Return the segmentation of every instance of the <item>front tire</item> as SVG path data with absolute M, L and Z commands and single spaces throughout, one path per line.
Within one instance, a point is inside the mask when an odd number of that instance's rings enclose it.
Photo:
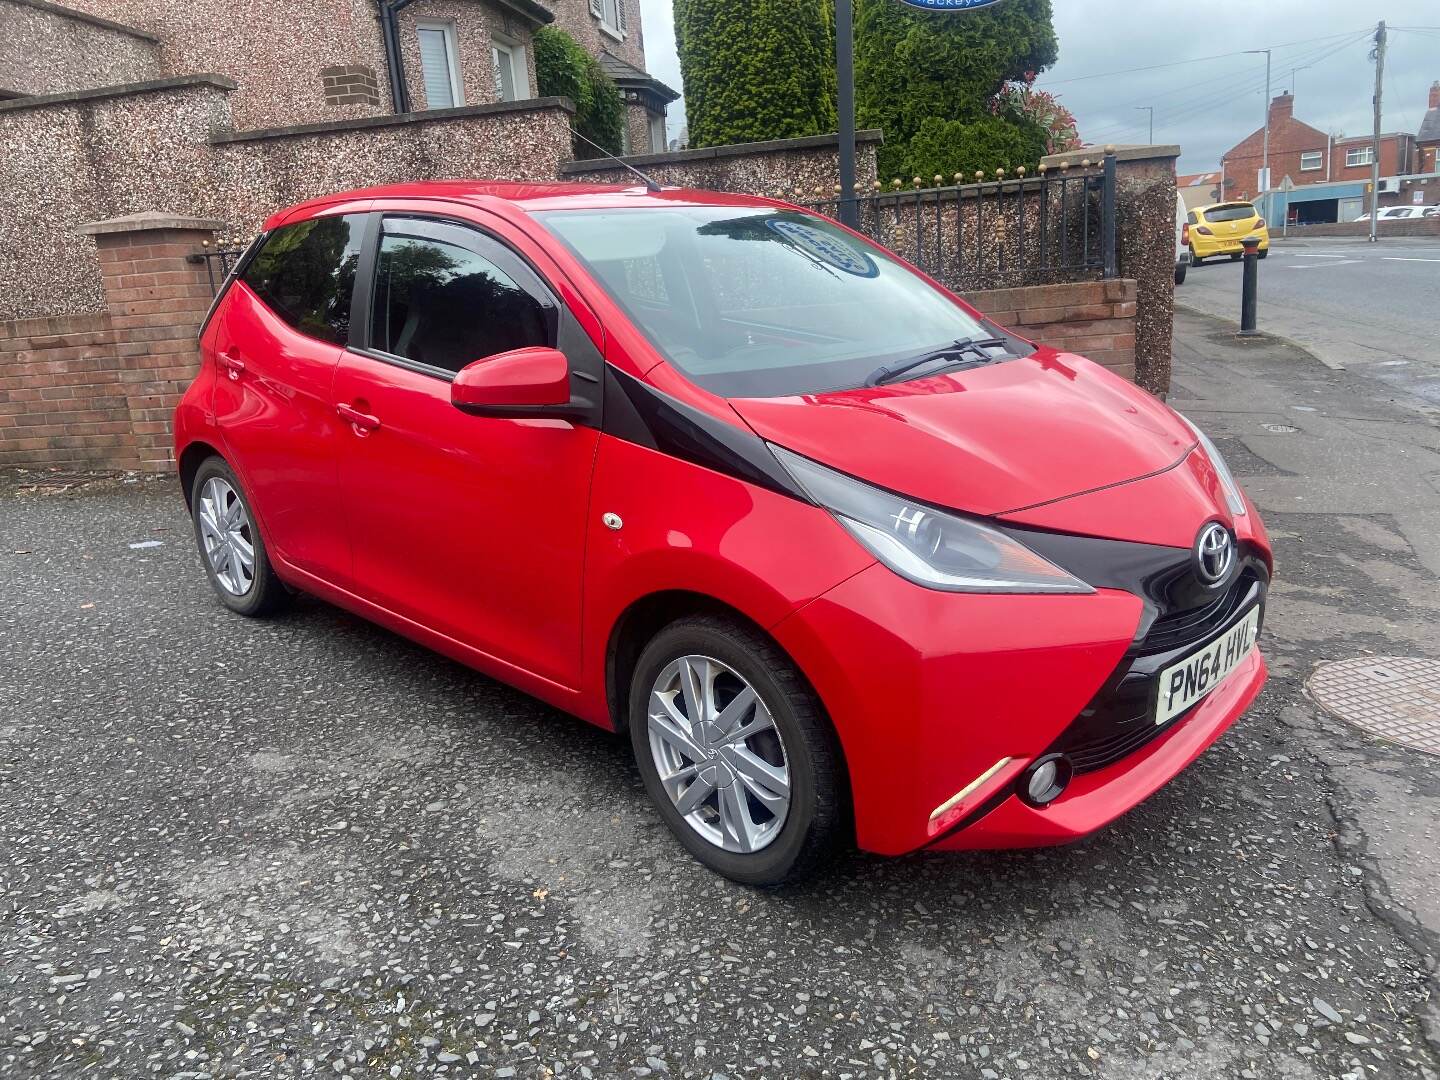
M 717 616 L 695 616 L 679 620 L 658 633 L 640 654 L 630 683 L 629 722 L 633 750 L 645 787 L 669 828 L 698 861 L 734 881 L 757 886 L 776 886 L 803 878 L 834 852 L 848 817 L 848 801 L 842 757 L 837 738 L 812 690 L 786 655 L 769 638 L 739 621 Z
M 1183 263 L 1178 263 L 1175 268 L 1174 275 L 1174 282 L 1176 286 L 1181 285 L 1185 281 L 1187 270 L 1187 265 Z
M 289 593 L 272 568 L 264 542 L 238 479 L 228 464 L 219 456 L 211 456 L 200 465 L 192 483 L 190 503 L 197 544 L 210 583 L 221 603 L 231 611 L 247 617 L 261 617 L 281 609 L 289 601 Z

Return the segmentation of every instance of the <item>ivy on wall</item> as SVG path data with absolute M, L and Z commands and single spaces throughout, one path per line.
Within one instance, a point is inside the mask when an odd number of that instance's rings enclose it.
M 570 98 L 576 104 L 575 130 L 610 153 L 621 154 L 624 108 L 619 89 L 596 60 L 565 32 L 547 25 L 536 31 L 533 40 L 538 92 L 540 96 L 562 96 Z M 574 141 L 574 154 L 577 159 L 597 157 L 601 152 L 577 137 Z

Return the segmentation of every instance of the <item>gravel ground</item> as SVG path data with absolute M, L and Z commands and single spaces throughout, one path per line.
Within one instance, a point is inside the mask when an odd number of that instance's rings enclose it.
M 1437 1077 L 1437 1056 L 1423 1029 L 1429 997 L 1425 933 L 1396 909 L 1330 749 L 1344 740 L 1303 701 L 1299 684 L 1322 638 L 1323 613 L 1365 603 L 1377 622 L 1358 631 L 1368 646 L 1416 632 L 1413 594 L 1424 573 L 1385 532 L 1315 517 L 1271 517 L 1282 564 L 1295 570 L 1276 595 L 1264 642 L 1277 674 L 1254 710 L 1188 771 L 1116 825 L 1069 849 L 879 859 L 852 854 L 806 886 L 769 894 L 728 883 L 695 865 L 651 813 L 624 742 L 311 599 L 270 623 L 227 617 L 208 592 L 174 482 L 110 480 L 36 492 L 11 479 L 0 497 L 0 1077 L 518 1076 L 1209 1078 Z M 1349 563 L 1308 560 L 1306 537 L 1337 530 L 1348 539 Z M 1367 764 L 1422 783 L 1420 757 L 1366 749 Z M 1356 569 L 1372 558 L 1389 559 L 1389 580 Z

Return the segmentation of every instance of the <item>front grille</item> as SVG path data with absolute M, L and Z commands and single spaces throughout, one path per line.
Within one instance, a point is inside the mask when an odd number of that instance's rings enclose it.
M 1157 617 L 1144 636 L 1141 650 L 1147 654 L 1166 651 L 1198 642 L 1226 623 L 1239 609 L 1258 578 L 1251 569 L 1239 574 L 1228 590 L 1210 603 L 1193 609 L 1170 612 Z
M 1136 751 L 1190 716 L 1188 711 L 1159 726 L 1154 723 L 1158 675 L 1165 668 L 1206 641 L 1253 604 L 1263 602 L 1266 587 L 1263 568 L 1257 563 L 1248 564 L 1222 596 L 1199 606 L 1176 611 L 1163 611 L 1134 645 L 1099 692 L 1047 752 L 1060 752 L 1068 755 L 1077 774 L 1101 769 Z

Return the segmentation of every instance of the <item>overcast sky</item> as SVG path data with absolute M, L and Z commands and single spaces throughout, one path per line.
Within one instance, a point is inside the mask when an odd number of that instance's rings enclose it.
M 1440 4 L 1433 0 L 1385 0 L 1365 5 L 1336 0 L 1206 0 L 1053 0 L 1060 59 L 1038 82 L 1055 93 L 1078 117 L 1082 137 L 1098 142 L 1144 142 L 1147 137 L 1147 114 L 1136 106 L 1155 106 L 1155 141 L 1180 143 L 1182 173 L 1217 168 L 1219 155 L 1264 122 L 1264 56 L 1239 55 L 1127 74 L 1107 74 L 1123 69 L 1166 64 L 1250 48 L 1273 48 L 1272 92 L 1294 88 L 1297 118 L 1323 130 L 1352 135 L 1369 133 L 1374 69 L 1368 57 L 1375 21 L 1383 16 L 1391 27 L 1429 27 L 1427 31 L 1391 31 L 1384 83 L 1384 130 L 1416 131 L 1424 113 L 1430 82 L 1440 78 Z M 678 90 L 683 89 L 674 49 L 671 0 L 641 0 L 649 71 Z M 671 110 L 671 136 L 677 134 L 682 123 L 678 102 Z

